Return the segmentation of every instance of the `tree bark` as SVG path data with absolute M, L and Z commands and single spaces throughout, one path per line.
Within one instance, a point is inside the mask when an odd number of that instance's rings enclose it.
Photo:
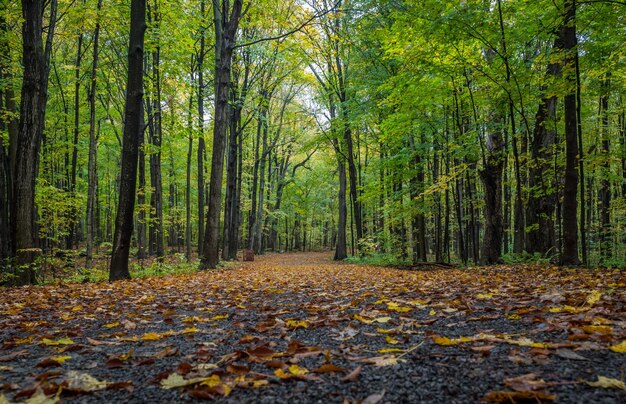
M 206 227 L 206 238 L 204 244 L 203 258 L 201 264 L 202 269 L 215 268 L 219 261 L 219 236 L 221 201 L 225 147 L 228 124 L 228 97 L 233 47 L 235 46 L 235 37 L 241 14 L 243 0 L 233 0 L 232 10 L 228 10 L 227 2 L 223 2 L 221 8 L 214 3 L 214 13 L 216 46 L 215 69 L 215 103 L 212 160 L 209 190 L 208 211 Z
M 14 200 L 20 202 L 13 205 L 12 219 L 13 253 L 16 258 L 16 277 L 13 283 L 19 285 L 31 284 L 36 282 L 33 265 L 39 253 L 37 246 L 38 235 L 36 223 L 35 184 L 38 167 L 40 147 L 44 129 L 51 50 L 56 20 L 57 0 L 50 0 L 50 19 L 45 47 L 42 38 L 43 30 L 44 0 L 22 0 L 22 14 L 24 21 L 22 27 L 23 51 L 23 74 L 19 128 L 16 148 L 13 192 Z
M 577 52 L 577 46 L 575 12 L 576 7 L 575 0 L 564 0 L 564 20 L 562 31 L 563 48 L 565 53 L 563 67 L 563 77 L 568 89 L 564 99 L 565 110 L 564 114 L 565 126 L 565 138 L 566 156 L 565 177 L 563 193 L 563 251 L 561 259 L 561 265 L 580 265 L 578 255 L 577 190 L 578 184 L 578 135 L 575 87 L 576 89 L 575 62 L 575 56 Z
M 141 135 L 141 122 L 143 91 L 143 73 L 144 35 L 146 28 L 146 0 L 131 0 L 131 16 L 128 55 L 128 78 L 126 90 L 126 100 L 119 195 L 118 206 L 109 275 L 109 281 L 130 279 L 130 274 L 128 266 L 129 251 L 133 227 L 133 219 L 136 191 L 139 139 Z
M 90 118 L 89 125 L 89 144 L 88 167 L 88 194 L 86 218 L 87 235 L 86 240 L 86 268 L 90 269 L 92 266 L 92 254 L 95 235 L 94 217 L 96 201 L 97 177 L 97 140 L 95 131 L 96 117 L 96 102 L 97 80 L 100 22 L 99 19 L 102 6 L 102 0 L 98 0 L 97 7 L 98 14 L 93 38 L 93 52 L 91 76 L 91 80 L 89 92 Z

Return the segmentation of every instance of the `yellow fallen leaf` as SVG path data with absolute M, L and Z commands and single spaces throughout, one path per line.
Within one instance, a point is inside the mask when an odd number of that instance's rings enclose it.
M 488 299 L 492 299 L 493 295 L 493 293 L 480 293 L 475 296 L 479 299 L 484 299 L 482 300 Z
M 104 324 L 103 327 L 108 328 L 113 328 L 118 327 L 122 324 L 119 322 L 114 322 L 112 323 Z
M 428 301 L 420 299 L 415 299 L 417 300 L 413 300 L 406 303 L 417 306 L 423 306 L 427 304 L 428 302 Z
M 205 385 L 211 388 L 216 387 L 222 384 L 221 379 L 219 375 L 214 374 L 209 377 L 202 382 L 201 385 Z
M 608 348 L 611 350 L 611 351 L 619 353 L 626 353 L 626 340 L 625 340 L 620 343 L 616 345 L 614 345 Z
M 429 313 L 429 315 L 434 316 L 436 313 L 434 309 L 431 309 Z
M 389 344 L 395 345 L 399 343 L 399 341 L 388 335 L 385 338 L 386 342 Z
M 586 326 L 581 327 L 586 333 L 591 334 L 597 334 L 608 335 L 612 334 L 612 327 L 604 325 L 590 325 Z
M 217 315 L 209 319 L 215 321 L 225 319 L 226 319 L 230 316 L 227 314 L 223 315 Z
M 466 337 L 462 337 L 454 339 L 452 339 L 445 337 L 435 336 L 437 337 L 433 337 L 433 342 L 434 342 L 439 345 L 445 346 L 456 345 L 462 343 L 474 341 L 470 338 Z
M 188 334 L 195 333 L 199 331 L 199 329 L 195 327 L 187 327 L 189 328 L 185 328 L 182 332 L 182 334 Z
M 291 320 L 287 320 L 286 323 L 287 327 L 294 329 L 301 328 L 305 328 L 305 329 L 309 327 L 309 325 L 307 321 L 303 320 L 302 321 L 290 319 Z
M 599 387 L 607 389 L 612 388 L 626 390 L 626 386 L 624 382 L 620 380 L 606 377 L 604 376 L 598 376 L 596 382 L 591 382 L 587 381 L 586 383 L 591 386 L 595 387 Z
M 409 307 L 403 307 L 398 305 L 398 303 L 392 302 L 388 302 L 387 304 L 387 308 L 390 310 L 401 313 L 409 312 L 413 309 Z
M 257 380 L 252 383 L 252 387 L 254 388 L 258 388 L 269 385 L 269 381 L 265 379 L 261 380 Z
M 505 314 L 506 318 L 510 319 L 511 320 L 520 320 L 521 318 L 522 317 L 518 314 Z
M 0 371 L 12 371 L 13 369 L 12 367 L 3 365 L 0 365 Z M 0 402 L 1 404 L 1 400 Z
M 43 338 L 41 342 L 45 345 L 51 346 L 64 345 L 70 345 L 75 343 L 70 339 L 66 337 L 64 337 L 57 340 L 52 340 L 47 338 Z
M 386 329 L 378 327 L 376 330 L 378 333 L 387 334 L 394 333 L 397 331 L 394 329 Z
M 50 359 L 60 364 L 61 364 L 70 359 L 72 359 L 72 356 L 54 356 L 56 357 L 51 357 Z
M 355 314 L 354 317 L 357 320 L 365 324 L 370 324 L 374 322 L 374 320 L 367 319 L 363 317 L 358 314 Z
M 592 306 L 600 300 L 602 296 L 602 292 L 596 290 L 592 292 L 591 292 L 588 297 L 587 296 L 586 303 L 590 306 Z
M 171 373 L 167 378 L 162 380 L 160 384 L 165 389 L 169 389 L 187 386 L 197 384 L 206 380 L 206 378 L 199 377 L 190 379 L 185 379 L 180 375 L 176 373 Z
M 297 365 L 290 365 L 288 369 L 291 374 L 298 376 L 304 375 L 308 373 L 309 373 L 308 369 L 301 367 Z
M 389 317 L 378 317 L 373 320 L 373 322 L 382 323 L 386 323 L 388 322 L 393 318 Z
M 145 333 L 140 339 L 140 340 L 147 341 L 157 341 L 163 338 L 163 336 L 159 334 L 154 332 L 149 332 L 151 333 Z
M 381 353 L 404 353 L 405 351 L 405 350 L 398 348 L 392 347 L 390 348 L 386 348 L 380 349 L 376 352 Z

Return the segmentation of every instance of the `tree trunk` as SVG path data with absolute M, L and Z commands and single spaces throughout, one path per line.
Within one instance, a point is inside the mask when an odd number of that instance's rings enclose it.
M 563 253 L 561 259 L 561 265 L 580 265 L 578 255 L 577 190 L 578 184 L 578 135 L 575 87 L 576 89 L 576 77 L 574 72 L 575 56 L 577 52 L 577 44 L 575 20 L 575 0 L 564 0 L 564 22 L 561 31 L 563 47 L 565 53 L 563 74 L 568 90 L 564 100 L 565 110 L 564 114 L 565 126 L 565 138 L 566 156 L 565 177 L 563 193 Z
M 502 133 L 502 117 L 496 112 L 491 120 L 492 124 L 490 131 L 487 135 L 486 148 L 487 152 L 486 157 L 486 166 L 480 173 L 484 185 L 485 219 L 485 226 L 483 243 L 482 248 L 482 264 L 487 265 L 497 264 L 501 262 L 503 228 L 502 205 L 502 179 L 505 155 L 505 151 Z
M 43 44 L 43 28 L 44 0 L 22 0 L 22 13 L 24 20 L 22 28 L 23 50 L 23 74 L 19 128 L 15 159 L 13 192 L 14 200 L 20 202 L 13 205 L 12 220 L 12 232 L 17 276 L 13 283 L 19 286 L 36 282 L 33 265 L 39 252 L 37 248 L 38 233 L 36 224 L 35 187 L 39 158 L 39 151 L 44 130 L 50 60 L 54 30 L 56 22 L 57 0 L 50 0 L 50 20 L 45 48 Z
M 97 80 L 100 24 L 99 19 L 102 6 L 102 0 L 98 0 L 97 6 L 98 14 L 93 39 L 93 53 L 91 79 L 89 93 L 90 116 L 89 129 L 89 145 L 88 168 L 88 194 L 86 220 L 87 235 L 86 240 L 86 268 L 90 269 L 92 266 L 92 253 L 95 235 L 94 216 L 96 201 L 97 173 L 97 140 L 95 131 L 96 117 L 96 102 Z
M 611 198 L 610 177 L 610 155 L 609 114 L 608 114 L 610 90 L 610 73 L 606 73 L 605 77 L 602 84 L 602 93 L 600 97 L 601 121 L 601 136 L 602 168 L 601 183 L 599 192 L 600 208 L 600 240 L 601 256 L 607 258 L 611 258 L 611 233 L 610 210 Z
M 206 231 L 201 269 L 216 268 L 219 261 L 219 232 L 224 159 L 226 138 L 228 127 L 228 98 L 232 57 L 243 0 L 233 0 L 232 10 L 222 9 L 214 4 L 214 13 L 216 46 L 215 69 L 215 98 L 212 164 L 211 170 Z
M 529 198 L 526 219 L 528 228 L 526 248 L 528 252 L 546 255 L 555 248 L 555 236 L 553 216 L 557 200 L 557 195 L 555 191 L 554 176 L 548 174 L 552 170 L 554 154 L 554 147 L 556 140 L 556 118 L 557 96 L 543 96 L 540 102 L 536 116 L 531 146 L 532 164 L 529 165 Z M 555 78 L 561 75 L 561 67 L 559 63 L 550 63 L 547 68 L 547 75 Z M 553 46 L 554 51 L 562 48 L 561 40 L 557 38 Z
M 133 227 L 133 219 L 136 191 L 139 139 L 141 135 L 141 123 L 143 88 L 143 75 L 144 35 L 146 28 L 145 18 L 146 0 L 131 0 L 131 16 L 128 55 L 128 78 L 126 92 L 126 100 L 119 195 L 118 207 L 113 242 L 113 248 L 109 276 L 110 281 L 125 279 L 130 279 L 130 275 L 128 262 L 130 245 Z
M 205 33 L 205 29 L 201 26 L 200 39 L 200 48 L 197 57 L 198 81 L 197 86 L 198 98 L 197 102 L 198 122 L 198 128 L 199 132 L 198 137 L 197 162 L 197 182 L 198 204 L 198 254 L 201 258 L 203 254 L 204 242 L 204 215 L 205 211 L 204 200 L 204 192 L 205 188 L 204 171 L 205 146 L 204 131 L 204 89 L 205 85 L 204 80 Z M 205 1 L 201 0 L 201 17 L 204 24 L 205 17 Z

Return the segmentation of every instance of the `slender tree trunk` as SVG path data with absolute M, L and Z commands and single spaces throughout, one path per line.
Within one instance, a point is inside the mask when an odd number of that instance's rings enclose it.
M 89 93 L 90 116 L 89 127 L 89 146 L 88 169 L 88 194 L 86 220 L 87 235 L 86 250 L 86 267 L 91 269 L 93 256 L 93 247 L 95 236 L 94 217 L 96 201 L 97 173 L 97 140 L 95 131 L 96 117 L 96 103 L 97 81 L 98 57 L 99 48 L 100 16 L 100 11 L 102 7 L 102 0 L 98 0 L 97 6 L 98 14 L 93 39 L 93 54 L 90 86 Z
M 609 123 L 609 114 L 608 114 L 610 90 L 610 73 L 606 73 L 605 77 L 602 84 L 602 93 L 600 97 L 601 119 L 601 134 L 602 168 L 601 183 L 599 192 L 600 208 L 600 243 L 601 252 L 603 257 L 610 258 L 612 253 L 611 248 L 611 224 L 610 207 L 611 201 L 610 172 L 610 146 Z
M 75 65 L 74 90 L 74 127 L 72 149 L 72 159 L 70 185 L 71 192 L 75 192 L 77 175 L 78 146 L 80 130 L 80 87 L 81 83 L 80 79 L 82 55 L 83 34 L 80 32 L 77 42 L 77 49 Z M 69 233 L 66 239 L 66 249 L 71 249 L 74 247 L 76 228 L 76 224 L 72 224 L 69 229 Z M 78 212 L 72 212 L 71 220 L 74 220 Z
M 186 256 L 187 261 L 190 262 L 192 254 L 192 241 L 191 212 L 191 172 L 193 148 L 193 134 L 192 119 L 193 97 L 191 94 L 189 98 L 188 120 L 187 124 L 188 128 L 188 150 L 187 154 L 186 177 L 185 203 L 186 205 L 186 226 L 185 230 Z
M 109 276 L 109 280 L 112 281 L 130 278 L 128 263 L 130 244 L 133 227 L 133 219 L 136 190 L 139 141 L 141 134 L 141 123 L 143 88 L 143 75 L 144 35 L 146 28 L 146 0 L 131 0 L 131 15 L 128 57 L 128 74 L 121 168 L 118 208 L 113 241 L 113 248 Z
M 579 265 L 578 250 L 577 196 L 578 178 L 577 168 L 578 164 L 578 134 L 576 104 L 576 77 L 574 72 L 575 58 L 577 44 L 575 20 L 575 0 L 564 0 L 565 17 L 562 30 L 563 46 L 565 54 L 563 76 L 568 87 L 568 91 L 564 98 L 565 110 L 564 116 L 565 122 L 565 133 L 566 155 L 565 177 L 563 193 L 563 253 L 561 259 L 561 265 Z
M 200 34 L 200 48 L 197 57 L 198 80 L 197 85 L 198 98 L 197 102 L 198 118 L 198 127 L 199 133 L 198 137 L 197 160 L 197 182 L 198 204 L 198 254 L 201 258 L 203 254 L 204 242 L 204 219 L 205 207 L 204 192 L 205 188 L 204 171 L 205 146 L 204 131 L 204 89 L 205 85 L 204 80 L 205 35 L 205 1 L 201 0 L 201 14 L 203 22 Z
M 203 269 L 215 268 L 219 261 L 219 237 L 221 201 L 225 147 L 228 127 L 228 98 L 231 69 L 232 55 L 235 44 L 237 30 L 240 18 L 243 0 L 233 0 L 232 10 L 221 9 L 214 4 L 214 13 L 216 46 L 215 69 L 215 104 L 212 160 L 206 229 L 206 237 L 203 250 L 204 254 L 201 265 Z
M 346 228 L 347 222 L 346 191 L 347 186 L 346 181 L 345 164 L 342 156 L 337 156 L 338 162 L 339 185 L 338 198 L 338 204 L 339 212 L 337 238 L 334 260 L 342 260 L 347 258 Z M 339 148 L 338 143 L 334 147 Z

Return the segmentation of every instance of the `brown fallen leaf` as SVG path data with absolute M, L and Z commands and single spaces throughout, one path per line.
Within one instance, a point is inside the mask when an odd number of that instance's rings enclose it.
M 0 362 L 7 362 L 12 361 L 20 357 L 22 357 L 30 355 L 30 352 L 27 350 L 22 350 L 9 354 L 1 356 L 0 357 Z
M 545 393 L 532 391 L 517 391 L 513 392 L 501 391 L 491 391 L 483 397 L 483 401 L 495 403 L 509 404 L 512 403 L 540 403 L 543 401 L 553 402 L 558 396 Z
M 326 363 L 317 368 L 317 369 L 313 370 L 314 373 L 328 373 L 345 372 L 345 369 L 342 368 L 330 363 Z
M 534 373 L 527 374 L 511 378 L 504 379 L 504 384 L 514 390 L 519 391 L 525 391 L 540 390 L 545 388 L 549 385 L 542 379 L 537 379 L 537 375 Z
M 347 375 L 340 379 L 341 381 L 346 382 L 354 382 L 359 376 L 361 372 L 362 368 L 362 366 L 358 366 Z

